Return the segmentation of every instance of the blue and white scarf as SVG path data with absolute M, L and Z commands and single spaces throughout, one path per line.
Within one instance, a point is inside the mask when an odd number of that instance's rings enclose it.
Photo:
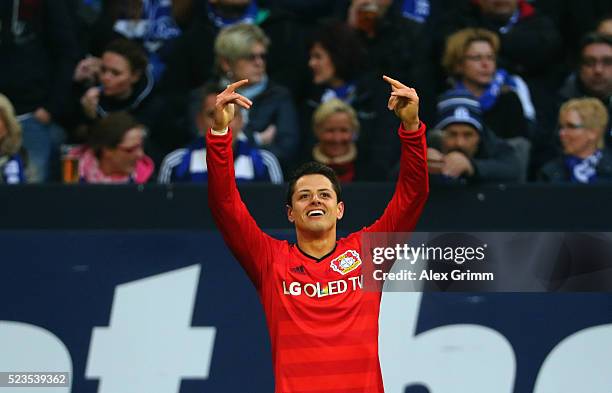
M 485 91 L 480 97 L 476 97 L 480 104 L 483 111 L 485 112 L 489 110 L 495 105 L 504 85 L 516 93 L 521 103 L 524 115 L 528 119 L 534 121 L 536 117 L 535 108 L 531 99 L 529 88 L 525 82 L 518 76 L 509 74 L 505 69 L 498 69 L 493 77 L 492 81 Z M 455 89 L 466 93 L 471 94 L 461 81 L 455 80 Z
M 351 104 L 354 100 L 356 96 L 356 86 L 354 82 L 349 82 L 337 88 L 327 88 L 323 93 L 321 97 L 321 104 L 335 98 L 339 99 L 346 103 Z
M 570 182 L 577 183 L 589 184 L 597 182 L 597 167 L 603 155 L 600 149 L 593 154 L 586 158 L 582 159 L 578 157 L 568 155 L 564 157 L 564 162 L 570 174 Z
M 498 69 L 495 74 L 491 82 L 483 94 L 478 99 L 483 111 L 488 111 L 494 106 L 501 92 L 503 86 L 508 86 L 512 88 L 516 88 L 516 84 L 514 80 L 508 72 L 502 69 Z M 462 81 L 457 81 L 455 85 L 456 89 L 468 92 L 468 91 Z

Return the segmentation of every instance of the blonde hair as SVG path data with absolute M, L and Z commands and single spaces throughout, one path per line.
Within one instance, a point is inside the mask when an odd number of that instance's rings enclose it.
M 335 98 L 327 101 L 319 105 L 315 111 L 312 118 L 313 128 L 314 132 L 316 133 L 320 125 L 328 119 L 331 115 L 338 113 L 344 113 L 348 115 L 352 128 L 355 133 L 359 133 L 360 124 L 355 111 L 352 107 L 339 99 Z
M 0 140 L 0 155 L 11 155 L 15 154 L 20 150 L 22 143 L 22 129 L 20 124 L 15 117 L 15 111 L 13 106 L 6 96 L 0 93 L 0 120 L 4 122 L 7 132 L 6 136 Z
M 568 100 L 560 107 L 559 114 L 574 110 L 579 115 L 585 128 L 595 130 L 598 134 L 599 138 L 597 148 L 604 148 L 604 132 L 607 126 L 609 118 L 608 111 L 598 98 L 584 98 L 577 98 Z
M 449 76 L 458 76 L 456 69 L 464 60 L 465 55 L 470 45 L 475 42 L 481 41 L 489 43 L 493 49 L 495 56 L 499 53 L 500 41 L 497 35 L 489 30 L 478 28 L 467 28 L 458 31 L 449 36 L 446 41 L 445 48 L 441 64 Z
M 214 47 L 217 66 L 220 67 L 220 58 L 223 58 L 232 63 L 250 54 L 252 46 L 256 43 L 260 43 L 266 48 L 270 45 L 270 40 L 262 29 L 255 25 L 243 23 L 239 23 L 223 28 L 219 33 L 215 41 Z

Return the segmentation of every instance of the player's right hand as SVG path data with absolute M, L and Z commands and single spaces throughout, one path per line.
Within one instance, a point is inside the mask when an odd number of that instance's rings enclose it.
M 252 105 L 252 101 L 236 92 L 235 90 L 249 83 L 247 78 L 228 85 L 224 91 L 217 95 L 216 100 L 214 118 L 214 124 L 213 129 L 217 131 L 224 130 L 230 123 L 233 120 L 235 112 L 235 108 L 234 103 L 248 110 Z

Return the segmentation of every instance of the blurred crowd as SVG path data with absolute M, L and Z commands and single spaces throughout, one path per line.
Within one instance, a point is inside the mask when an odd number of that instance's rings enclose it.
M 0 0 L 0 184 L 58 182 L 75 183 L 190 183 L 207 182 L 205 133 L 212 123 L 216 95 L 230 83 L 246 78 L 250 83 L 238 91 L 254 102 L 251 110 L 240 110 L 232 124 L 235 172 L 238 182 L 261 181 L 281 184 L 300 163 L 312 160 L 327 164 L 335 170 L 342 181 L 393 181 L 397 175 L 400 150 L 396 132 L 399 120 L 386 108 L 390 88 L 382 79 L 383 73 L 417 89 L 421 100 L 420 117 L 428 126 L 428 162 L 432 183 L 484 184 L 493 182 L 604 183 L 612 179 L 612 0 L 86 0 Z

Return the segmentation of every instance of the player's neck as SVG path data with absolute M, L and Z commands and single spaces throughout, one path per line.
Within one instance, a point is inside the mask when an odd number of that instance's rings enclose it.
M 330 231 L 323 236 L 320 234 L 297 233 L 297 243 L 300 250 L 304 253 L 315 258 L 320 258 L 330 253 L 334 248 L 336 244 L 336 236 L 335 229 Z

